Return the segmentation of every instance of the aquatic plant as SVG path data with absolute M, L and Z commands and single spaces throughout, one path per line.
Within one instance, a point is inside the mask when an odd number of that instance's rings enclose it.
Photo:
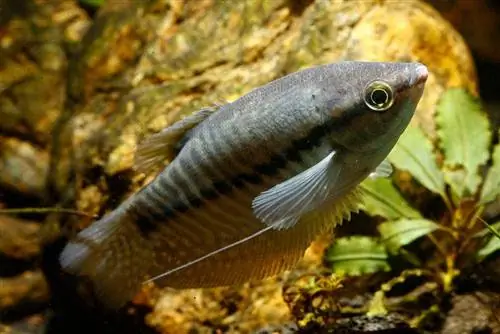
M 85 5 L 97 8 L 98 7 L 99 7 L 103 4 L 105 0 L 80 0 L 79 2 L 84 5 Z
M 440 303 L 453 292 L 461 275 L 482 262 L 491 259 L 500 249 L 500 222 L 486 223 L 482 216 L 486 205 L 494 201 L 500 194 L 500 143 L 493 145 L 493 130 L 479 100 L 461 89 L 454 88 L 443 93 L 436 108 L 436 139 L 432 140 L 417 126 L 409 127 L 389 156 L 389 160 L 395 167 L 394 180 L 386 179 L 366 180 L 362 185 L 365 191 L 365 199 L 362 210 L 369 215 L 383 219 L 377 226 L 377 235 L 351 235 L 336 239 L 325 254 L 325 262 L 337 276 L 348 278 L 384 273 L 384 279 L 373 294 L 364 313 L 371 316 L 389 314 L 391 309 L 401 309 L 402 303 L 417 302 L 422 295 L 433 296 L 427 310 L 416 312 L 408 316 L 407 323 L 412 327 L 422 327 L 429 316 L 441 313 Z M 410 281 L 412 288 L 405 292 L 396 302 L 387 297 L 395 287 Z

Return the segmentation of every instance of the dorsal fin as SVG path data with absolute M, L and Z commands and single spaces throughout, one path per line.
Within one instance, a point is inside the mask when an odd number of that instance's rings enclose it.
M 135 158 L 134 169 L 147 174 L 153 169 L 163 164 L 167 161 L 172 161 L 175 157 L 176 153 L 178 149 L 177 145 L 187 132 L 201 123 L 212 114 L 218 110 L 220 106 L 216 105 L 217 106 L 204 108 L 188 116 L 157 133 L 150 136 L 138 145 L 135 152 Z

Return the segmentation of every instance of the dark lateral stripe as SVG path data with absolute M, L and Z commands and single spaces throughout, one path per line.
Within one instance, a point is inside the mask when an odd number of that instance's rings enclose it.
M 134 220 L 135 224 L 138 228 L 140 234 L 144 237 L 146 237 L 157 230 L 157 226 L 156 221 L 142 216 L 141 217 L 140 219 Z
M 189 181 L 184 179 L 181 171 L 177 168 L 172 168 L 169 175 L 171 180 L 164 180 L 164 186 L 169 187 L 177 194 L 180 208 L 181 211 L 185 211 L 184 208 L 189 204 L 184 201 L 189 197 L 194 195 L 190 193 L 189 186 L 187 183 Z M 164 177 L 161 178 L 164 179 Z
M 216 191 L 219 195 L 224 195 L 230 193 L 232 189 L 232 182 L 230 183 L 220 180 L 213 182 L 213 186 Z
M 201 190 L 201 193 L 204 199 L 208 200 L 212 200 L 217 198 L 219 196 L 215 190 L 216 189 L 210 188 L 205 188 Z
M 264 164 L 257 165 L 252 169 L 257 173 L 263 175 L 270 176 L 274 176 L 278 174 L 280 167 L 275 164 L 275 163 L 272 162 Z
M 193 194 L 188 194 L 189 206 L 181 200 L 170 199 L 168 203 L 161 203 L 162 210 L 160 214 L 155 210 L 148 210 L 148 213 L 143 216 L 142 220 L 137 222 L 140 229 L 144 236 L 146 236 L 157 229 L 157 225 L 174 218 L 177 214 L 186 212 L 192 208 L 200 208 L 208 201 L 216 199 L 223 195 L 227 195 L 235 189 L 243 189 L 247 183 L 255 185 L 263 182 L 262 176 L 274 176 L 278 174 L 281 169 L 285 168 L 289 161 L 297 162 L 301 162 L 301 151 L 310 150 L 320 145 L 321 141 L 327 133 L 327 129 L 332 124 L 328 124 L 314 128 L 304 139 L 292 141 L 292 144 L 281 153 L 276 154 L 270 158 L 269 162 L 262 164 L 255 165 L 252 169 L 253 173 L 242 173 L 235 176 L 227 182 L 222 180 L 217 180 L 212 183 L 212 187 L 208 188 L 204 188 L 200 190 L 202 198 L 197 197 Z M 145 200 L 153 201 L 147 206 L 156 205 L 160 205 L 160 198 L 166 198 L 167 191 L 161 191 L 159 188 L 166 190 L 169 186 L 168 181 L 161 177 L 159 178 L 157 187 L 151 187 L 151 190 L 147 192 Z M 202 159 L 196 149 L 193 153 L 195 159 Z M 208 171 L 202 171 L 209 177 L 213 174 Z M 155 189 L 156 193 L 148 194 Z
M 157 230 L 157 225 L 159 222 L 174 218 L 176 214 L 175 210 L 167 203 L 163 201 L 164 196 L 153 187 L 144 188 L 142 208 L 138 208 L 138 218 L 134 220 L 139 230 L 139 232 L 142 236 L 146 237 Z
M 256 185 L 262 183 L 262 179 L 259 175 L 258 173 L 241 173 L 231 179 L 230 183 L 234 184 L 237 186 L 239 185 L 238 189 L 239 188 L 243 188 L 245 183 Z
M 190 205 L 194 208 L 198 208 L 202 206 L 203 202 L 204 201 L 200 198 L 196 196 L 197 197 L 190 197 L 189 199 Z
M 146 188 L 144 194 L 143 200 L 143 204 L 140 209 L 144 216 L 151 217 L 152 220 L 158 217 L 164 218 L 165 214 L 165 209 L 164 211 L 165 204 L 163 198 L 166 198 L 159 193 L 155 187 L 150 188 Z

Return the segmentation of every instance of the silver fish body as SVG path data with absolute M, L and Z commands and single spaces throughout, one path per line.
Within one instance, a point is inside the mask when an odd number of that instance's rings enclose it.
M 150 168 L 169 158 L 170 162 L 153 181 L 110 213 L 84 230 L 66 246 L 61 256 L 62 267 L 69 272 L 90 277 L 103 302 L 112 308 L 122 305 L 136 293 L 143 281 L 154 278 L 162 285 L 180 288 L 195 288 L 235 284 L 272 275 L 289 268 L 298 261 L 312 240 L 320 233 L 332 228 L 356 209 L 359 199 L 358 185 L 369 175 L 382 176 L 388 164 L 384 160 L 408 124 L 420 99 L 427 76 L 427 68 L 417 63 L 342 62 L 308 69 L 291 74 L 254 90 L 235 101 L 213 109 L 203 110 L 152 136 L 140 146 L 137 153 L 139 167 Z

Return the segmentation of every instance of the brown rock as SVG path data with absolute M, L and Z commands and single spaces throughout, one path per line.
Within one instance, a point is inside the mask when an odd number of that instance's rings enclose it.
M 47 303 L 49 299 L 49 291 L 44 277 L 42 273 L 38 271 L 34 272 L 26 272 L 21 275 L 11 278 L 0 278 L 0 312 L 4 312 L 13 308 L 27 304 L 34 304 Z
M 64 0 L 37 1 L 31 0 L 22 2 L 7 0 L 0 0 L 0 74 L 0 164 L 0 187 L 6 186 L 22 193 L 42 197 L 48 164 L 48 150 L 52 137 L 54 125 L 66 102 L 66 85 L 67 61 L 66 48 L 72 48 L 81 38 L 89 23 L 88 19 L 82 9 L 77 6 L 76 1 Z
M 433 135 L 435 130 L 434 114 L 436 102 L 445 89 L 453 87 L 464 87 L 473 93 L 477 94 L 477 80 L 475 71 L 469 51 L 460 36 L 447 21 L 443 20 L 435 10 L 425 4 L 413 5 L 408 1 L 386 1 L 384 5 L 376 6 L 359 21 L 353 29 L 347 53 L 347 58 L 375 60 L 391 59 L 396 60 L 417 60 L 427 65 L 431 73 L 427 82 L 425 92 L 412 123 L 418 124 L 428 133 Z
M 89 22 L 83 10 L 77 6 L 77 1 L 63 0 L 52 0 L 42 1 L 34 0 L 22 1 L 0 0 L 0 195 L 2 201 L 28 203 L 35 198 L 39 201 L 51 201 L 46 197 L 45 186 L 49 169 L 49 154 L 54 126 L 64 107 L 66 100 L 67 50 L 74 48 L 75 42 L 79 41 Z M 0 219 L 0 256 L 17 260 L 32 260 L 40 255 L 42 234 L 39 224 L 2 215 Z M 27 304 L 47 303 L 49 296 L 48 288 L 43 275 L 39 270 L 34 269 L 15 277 L 0 278 L 0 314 L 7 310 L 12 311 Z M 16 268 L 3 268 L 2 272 L 14 272 Z M 4 195 L 8 189 L 9 199 Z
M 49 167 L 49 155 L 47 151 L 43 150 L 29 142 L 13 138 L 7 138 L 0 136 L 0 187 L 17 191 L 25 195 L 42 197 L 45 190 L 45 184 Z
M 36 314 L 28 317 L 20 321 L 14 323 L 4 324 L 0 324 L 0 333 L 5 334 L 24 334 L 45 333 L 45 326 L 46 320 L 43 315 Z
M 65 99 L 65 85 L 67 65 L 67 60 L 63 43 L 72 41 L 75 37 L 75 20 L 82 30 L 80 21 L 85 20 L 83 12 L 79 9 L 73 1 L 46 1 L 42 3 L 35 1 L 30 1 L 21 6 L 16 4 L 12 1 L 3 0 L 1 6 L 13 10 L 9 18 L 5 12 L 5 22 L 0 28 L 0 120 L 0 131 L 7 134 L 26 138 L 35 143 L 46 144 L 50 141 L 51 130 L 64 105 Z
M 456 0 L 452 1 L 430 0 L 425 0 L 436 8 L 462 35 L 473 51 L 481 58 L 494 62 L 500 61 L 500 51 L 498 47 L 500 40 L 500 6 L 498 1 L 492 0 Z
M 490 333 L 495 334 L 500 333 L 500 303 L 499 305 L 500 295 L 497 293 L 483 293 L 479 292 L 473 295 L 458 295 L 453 298 L 452 303 L 452 307 L 441 331 L 442 334 L 457 334 L 482 333 Z
M 40 227 L 39 223 L 29 222 L 24 220 L 12 218 L 12 217 L 0 215 L 0 255 L 18 259 L 28 259 L 39 255 L 41 246 L 40 241 Z

